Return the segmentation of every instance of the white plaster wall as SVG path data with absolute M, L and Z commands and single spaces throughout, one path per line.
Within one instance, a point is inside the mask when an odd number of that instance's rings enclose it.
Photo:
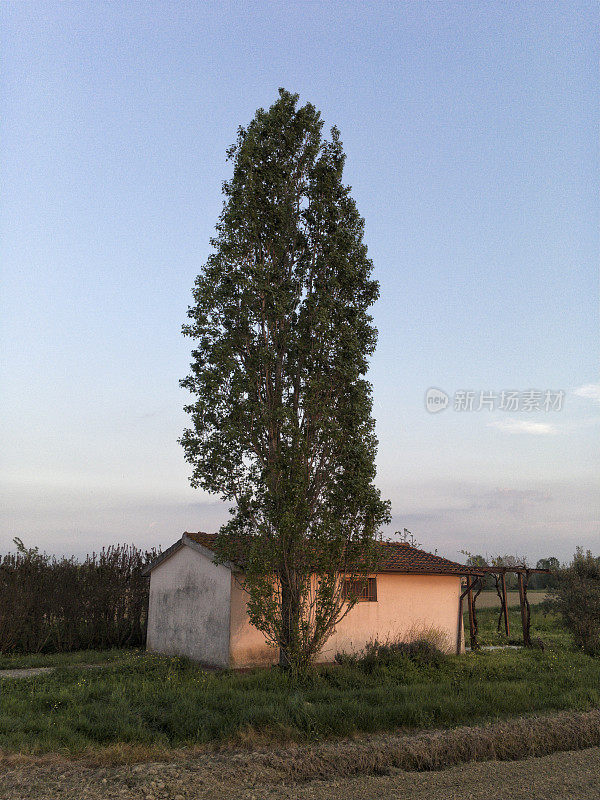
M 150 581 L 147 644 L 148 651 L 173 655 L 183 655 L 208 665 L 226 668 L 229 664 L 229 638 L 231 587 L 231 571 L 222 565 L 215 565 L 210 557 L 189 546 L 185 545 L 151 571 Z

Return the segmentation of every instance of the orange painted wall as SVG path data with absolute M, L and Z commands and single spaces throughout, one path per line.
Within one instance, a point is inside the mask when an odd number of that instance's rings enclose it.
M 333 661 L 336 652 L 359 650 L 372 638 L 383 642 L 387 639 L 412 638 L 424 629 L 435 628 L 442 632 L 446 649 L 450 652 L 456 650 L 460 583 L 460 577 L 434 575 L 378 574 L 377 579 L 377 602 L 359 602 L 338 625 L 333 635 L 326 643 L 319 659 L 323 661 Z M 272 664 L 278 660 L 278 651 L 268 646 L 263 635 L 249 623 L 246 611 L 246 594 L 232 572 L 230 631 L 230 666 L 235 667 L 246 667 Z

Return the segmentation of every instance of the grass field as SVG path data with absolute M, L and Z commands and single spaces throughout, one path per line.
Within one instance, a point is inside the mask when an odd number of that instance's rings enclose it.
M 480 593 L 476 602 L 477 609 L 496 608 L 500 609 L 500 602 L 497 594 L 495 590 L 485 590 Z M 547 596 L 546 590 L 532 590 L 527 592 L 527 598 L 531 606 L 541 603 Z M 509 607 L 514 606 L 519 606 L 520 601 L 518 591 L 507 591 L 507 600 Z
M 54 673 L 17 680 L 3 679 L 0 683 L 0 747 L 6 751 L 79 753 L 87 749 L 124 743 L 149 748 L 169 748 L 227 739 L 270 738 L 277 740 L 317 740 L 322 738 L 393 729 L 443 728 L 518 715 L 567 709 L 586 710 L 600 707 L 600 661 L 570 650 L 567 638 L 557 619 L 534 611 L 533 634 L 542 636 L 550 646 L 546 649 L 491 651 L 444 658 L 439 664 L 416 663 L 405 658 L 369 674 L 355 666 L 335 666 L 320 668 L 308 684 L 298 687 L 276 669 L 245 673 L 207 672 L 185 660 L 153 656 L 134 651 L 116 651 L 98 656 L 104 663 L 103 669 L 83 670 L 75 665 L 95 660 L 90 653 L 48 657 L 48 662 L 58 666 Z M 493 612 L 480 612 L 482 640 L 497 643 Z M 12 668 L 23 663 L 11 658 Z
M 522 644 L 522 628 L 520 611 L 518 607 L 509 607 L 509 638 L 505 635 L 503 625 L 500 632 L 496 631 L 500 608 L 481 608 L 477 605 L 477 619 L 479 627 L 479 643 L 484 646 L 500 646 L 508 644 Z M 533 640 L 541 639 L 544 644 L 555 648 L 558 652 L 568 651 L 570 647 L 570 637 L 555 614 L 544 614 L 540 609 L 533 605 L 531 609 L 531 627 L 530 632 Z M 469 634 L 468 611 L 464 610 L 464 619 L 466 642 L 469 645 Z

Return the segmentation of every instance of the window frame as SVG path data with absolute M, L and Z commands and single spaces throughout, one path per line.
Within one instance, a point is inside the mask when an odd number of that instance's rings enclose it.
M 354 599 L 358 602 L 377 602 L 377 576 L 369 576 L 358 578 L 344 578 L 343 588 L 342 590 L 344 599 Z

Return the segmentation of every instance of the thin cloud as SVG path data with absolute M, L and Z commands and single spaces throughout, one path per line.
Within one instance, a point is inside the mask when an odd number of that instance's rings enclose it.
M 513 418 L 506 419 L 498 420 L 488 423 L 488 427 L 494 427 L 504 432 L 514 434 L 551 435 L 559 433 L 557 427 L 553 424 L 526 419 L 521 420 Z
M 541 504 L 548 504 L 553 500 L 550 492 L 530 489 L 525 490 L 504 488 L 497 488 L 478 497 L 473 501 L 472 508 L 498 512 L 506 512 L 515 515 L 520 515 Z
M 589 399 L 598 404 L 600 404 L 600 383 L 592 383 L 583 385 L 574 389 L 572 393 L 577 396 L 582 398 Z

